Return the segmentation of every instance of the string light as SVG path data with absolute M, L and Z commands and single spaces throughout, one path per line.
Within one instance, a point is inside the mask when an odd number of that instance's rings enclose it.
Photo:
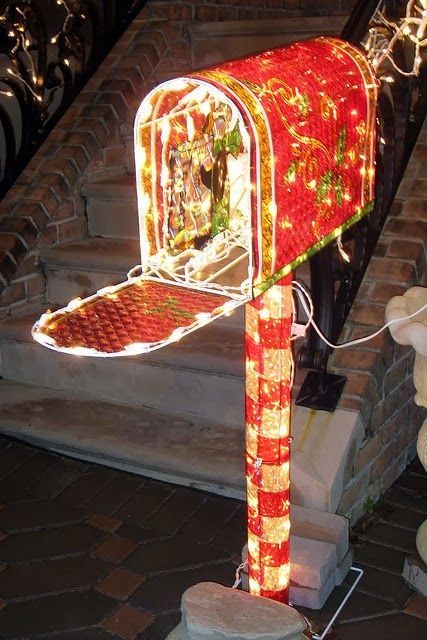
M 34 59 L 30 52 L 30 48 L 32 44 L 31 38 L 26 35 L 27 29 L 25 23 L 26 18 L 25 14 L 20 7 L 15 7 L 16 11 L 21 16 L 22 20 L 14 24 L 14 28 L 9 30 L 8 35 L 11 38 L 15 38 L 15 43 L 11 50 L 11 54 L 16 55 L 22 52 L 25 62 L 28 67 L 29 76 L 31 79 L 31 83 L 26 80 L 21 74 L 9 68 L 6 69 L 6 72 L 24 85 L 39 103 L 43 103 L 43 97 L 39 92 L 39 88 L 43 83 L 43 79 L 38 77 L 36 72 Z M 76 14 L 70 8 L 65 0 L 57 0 L 57 5 L 62 7 L 66 12 L 66 16 L 61 30 L 49 39 L 51 44 L 57 44 L 62 35 L 68 43 L 68 30 L 70 21 L 74 19 Z M 9 8 L 0 17 L 0 22 L 6 22 L 9 18 L 8 14 Z M 13 93 L 9 91 L 0 91 L 0 94 L 8 97 L 13 97 Z M 67 68 L 71 66 L 70 60 L 67 56 L 63 61 Z M 79 13 L 80 19 L 85 20 L 87 16 L 83 13 Z
M 374 26 L 370 29 L 365 45 L 368 57 L 381 80 L 388 82 L 394 82 L 393 76 L 383 76 L 382 71 L 388 62 L 399 74 L 409 77 L 418 75 L 423 61 L 421 52 L 427 45 L 427 5 L 426 0 L 408 0 L 405 15 L 400 21 L 391 21 L 386 18 L 381 8 L 379 8 L 373 19 L 373 23 L 377 22 L 379 26 Z M 396 62 L 395 50 L 399 43 L 406 39 L 413 44 L 414 50 L 411 67 L 407 70 Z M 388 33 L 392 34 L 389 39 L 379 28 L 384 27 Z

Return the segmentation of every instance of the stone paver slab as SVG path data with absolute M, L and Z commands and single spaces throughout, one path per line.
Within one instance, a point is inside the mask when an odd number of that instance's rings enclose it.
M 271 600 L 254 596 L 243 591 L 234 590 L 211 582 L 206 582 L 191 587 L 183 594 L 181 608 L 189 640 L 257 640 L 290 640 L 301 634 L 307 627 L 305 620 L 296 609 Z
M 95 586 L 99 580 L 108 573 L 109 567 L 102 561 L 82 555 L 77 557 L 66 558 L 9 567 L 0 573 L 0 597 L 7 600 L 34 595 L 40 595 L 63 591 L 79 587 Z
M 39 634 L 90 626 L 100 623 L 117 605 L 117 601 L 95 591 L 79 591 L 10 603 L 0 611 L 0 628 L 3 640 L 8 640 L 13 638 L 28 637 L 34 638 Z
M 173 614 L 158 615 L 153 623 L 139 636 L 138 640 L 165 640 L 166 636 L 177 626 L 181 618 L 181 613 L 171 613 Z
M 356 557 L 358 561 L 371 567 L 381 569 L 400 575 L 402 571 L 406 555 L 408 555 L 405 552 L 370 542 L 366 542 L 356 549 Z
M 205 502 L 206 498 L 204 494 L 197 491 L 193 491 L 181 488 L 178 488 L 169 498 L 147 521 L 147 525 L 159 530 L 172 534 L 182 527 L 201 506 Z
M 427 623 L 423 620 L 408 615 L 400 614 L 389 615 L 367 620 L 359 620 L 352 624 L 339 625 L 336 632 L 337 638 L 341 640 L 368 640 L 420 640 L 426 636 L 427 630 Z
M 378 523 L 371 526 L 367 532 L 365 537 L 369 540 L 388 547 L 408 553 L 416 552 L 415 537 L 412 532 L 410 532 L 400 527 L 384 523 Z
M 93 628 L 80 629 L 77 631 L 67 632 L 51 635 L 49 635 L 48 640 L 123 640 L 116 635 L 112 635 L 107 631 L 101 628 L 91 627 Z
M 402 576 L 393 574 L 392 573 L 357 563 L 357 565 L 364 570 L 364 574 L 359 584 L 358 589 L 370 595 L 393 602 L 399 598 L 401 592 L 406 589 L 406 584 Z
M 68 505 L 64 505 L 60 502 L 52 500 L 35 500 L 8 504 L 0 512 L 0 529 L 10 532 L 33 529 L 41 527 L 45 528 L 47 527 L 75 523 L 83 521 L 86 516 L 84 511 Z
M 415 616 L 427 622 L 427 597 L 420 594 L 414 594 L 409 600 L 406 604 L 404 611 L 408 614 Z
M 143 609 L 156 614 L 178 612 L 180 608 L 181 597 L 186 589 L 200 582 L 211 581 L 230 587 L 234 582 L 236 566 L 232 563 L 222 563 L 220 564 L 206 564 L 201 567 L 193 569 L 159 574 L 148 578 L 134 595 L 130 597 L 130 602 Z
M 105 561 L 114 564 L 119 564 L 125 560 L 138 546 L 136 542 L 122 538 L 118 536 L 109 536 L 102 544 L 93 551 L 93 555 Z
M 104 628 L 112 633 L 115 633 L 125 640 L 134 640 L 138 634 L 148 627 L 152 623 L 154 619 L 152 615 L 144 611 L 139 610 L 129 605 L 125 604 L 113 613 L 103 624 L 103 628 Z
M 97 586 L 98 590 L 107 595 L 117 599 L 124 600 L 134 593 L 139 588 L 146 578 L 144 575 L 129 571 L 121 567 L 118 567 L 113 570 L 101 580 Z
M 174 570 L 181 568 L 187 568 L 193 566 L 199 566 L 206 563 L 227 559 L 229 554 L 222 551 L 213 546 L 195 543 L 193 540 L 189 540 L 182 536 L 174 538 L 172 545 L 169 539 L 145 543 L 127 558 L 124 563 L 126 567 L 137 571 L 154 573 L 156 572 Z
M 20 563 L 38 559 L 89 552 L 99 539 L 105 534 L 98 530 L 83 524 L 13 534 L 0 541 L 0 561 L 7 563 Z

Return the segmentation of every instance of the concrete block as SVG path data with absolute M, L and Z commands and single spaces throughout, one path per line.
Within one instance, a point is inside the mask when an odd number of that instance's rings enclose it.
M 319 589 L 314 589 L 307 587 L 305 587 L 292 583 L 290 585 L 289 597 L 291 605 L 305 607 L 311 609 L 317 610 L 322 608 L 335 586 L 335 577 L 333 573 Z
M 221 63 L 234 58 L 246 56 L 270 48 L 287 44 L 299 40 L 310 38 L 320 34 L 339 34 L 345 22 L 344 16 L 328 16 L 326 17 L 294 17 L 254 20 L 230 20 L 214 22 L 197 22 L 190 24 L 193 68 Z
M 305 539 L 306 543 L 304 547 L 295 535 L 291 535 L 291 571 L 292 581 L 290 585 L 290 602 L 296 606 L 302 606 L 312 609 L 321 609 L 335 586 L 341 584 L 352 566 L 354 557 L 353 550 L 348 548 L 348 521 L 338 516 L 337 525 L 343 525 L 343 519 L 346 524 L 346 544 L 347 552 L 337 567 L 336 565 L 328 576 L 327 571 L 334 565 L 325 563 L 326 571 L 318 570 L 318 578 L 323 575 L 323 581 L 317 588 L 313 588 L 317 581 L 304 586 L 297 584 L 297 577 L 308 582 L 307 577 L 312 581 L 315 568 L 312 564 L 313 560 L 313 550 L 316 556 L 321 549 L 315 545 L 316 540 Z M 292 505 L 291 511 L 292 517 L 292 531 L 303 531 L 306 536 L 309 532 L 313 535 L 324 535 L 326 543 L 329 537 L 332 546 L 334 538 L 337 543 L 336 550 L 344 548 L 342 541 L 343 537 L 342 532 L 328 532 L 328 528 L 334 521 L 334 515 L 310 510 Z M 242 588 L 248 589 L 248 578 L 247 573 L 242 573 Z M 298 548 L 300 553 L 299 565 L 294 564 L 295 554 Z M 323 522 L 324 526 L 317 529 L 312 523 Z M 319 561 L 321 557 L 320 553 L 315 560 Z M 246 559 L 245 551 L 241 556 Z M 308 525 L 304 530 L 304 521 Z
M 333 585 L 335 583 L 335 572 L 337 565 L 337 559 L 335 545 L 328 543 L 295 536 L 291 536 L 291 581 L 296 586 L 308 587 L 313 590 L 320 589 L 332 578 Z M 242 572 L 242 573 L 242 588 L 248 589 L 247 571 Z M 247 544 L 242 551 L 242 560 L 244 563 L 247 559 Z
M 349 550 L 349 522 L 345 517 L 331 513 L 314 509 L 310 509 L 293 504 L 291 508 L 291 527 L 292 535 L 302 538 L 308 538 L 332 544 L 336 546 L 337 559 L 338 565 L 342 562 Z
M 353 564 L 354 560 L 354 553 L 353 549 L 349 549 L 345 557 L 335 570 L 335 585 L 341 585 L 343 582 L 346 576 Z
M 106 200 L 95 198 L 90 198 L 87 203 L 88 226 L 90 235 L 108 238 L 136 239 L 139 237 L 138 220 L 138 215 L 136 202 L 129 200 Z
M 86 297 L 94 293 L 99 289 L 126 280 L 126 274 L 131 268 L 140 262 L 140 249 L 138 240 L 101 238 L 87 238 L 80 241 L 74 241 L 43 249 L 40 255 L 40 260 L 45 266 L 48 301 L 51 305 L 62 306 L 77 296 Z
M 403 571 L 403 577 L 414 589 L 427 598 L 427 567 L 420 557 L 415 555 L 413 556 L 408 556 L 405 560 Z
M 317 412 L 299 406 L 293 408 L 292 421 L 292 475 L 291 500 L 293 504 L 328 512 L 335 513 L 351 474 L 355 454 L 359 449 L 364 436 L 364 427 L 358 412 L 339 409 L 333 413 Z
M 182 614 L 182 622 L 187 634 L 188 640 L 292 640 L 301 636 L 307 627 L 305 619 L 292 607 L 264 598 L 257 597 L 240 590 L 236 590 L 213 583 L 200 583 L 191 587 L 183 594 L 181 606 Z
M 291 581 L 295 584 L 313 589 L 320 589 L 330 578 L 334 573 L 337 566 L 337 560 L 336 549 L 334 545 L 329 543 L 295 536 L 291 538 Z

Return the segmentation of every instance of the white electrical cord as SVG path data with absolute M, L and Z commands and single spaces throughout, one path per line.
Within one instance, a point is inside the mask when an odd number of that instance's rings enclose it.
M 339 349 L 351 347 L 368 341 L 380 335 L 384 330 L 393 325 L 413 318 L 426 310 L 427 310 L 427 303 L 414 312 L 401 318 L 397 318 L 389 321 L 385 325 L 375 332 L 364 337 L 343 343 L 337 344 L 331 343 L 323 334 L 314 320 L 314 306 L 308 290 L 303 284 L 298 281 L 293 281 L 293 287 L 304 310 L 308 317 L 305 327 L 305 332 L 311 324 L 319 336 L 330 348 Z M 291 339 L 295 339 L 302 336 L 295 336 Z

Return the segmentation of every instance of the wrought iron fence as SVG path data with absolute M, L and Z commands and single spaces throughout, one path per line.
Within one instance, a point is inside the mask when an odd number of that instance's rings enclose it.
M 135 14 L 144 5 L 144 0 L 10 0 L 0 1 L 0 197 L 8 189 L 46 135 L 54 125 L 117 38 Z
M 379 98 L 378 117 L 376 194 L 375 207 L 372 213 L 344 234 L 341 239 L 349 261 L 344 260 L 337 246 L 329 246 L 314 256 L 310 262 L 311 289 L 315 312 L 314 320 L 330 342 L 336 343 L 352 306 L 393 201 L 420 130 L 427 114 L 427 71 L 423 63 L 417 76 L 406 76 L 389 67 L 393 74 L 392 82 L 381 82 Z M 308 407 L 334 411 L 346 379 L 328 373 L 327 368 L 331 350 L 311 326 L 305 345 L 297 353 L 298 366 L 313 369 L 307 376 L 296 403 Z M 363 48 L 373 37 L 388 43 L 393 36 L 392 29 L 386 23 L 398 23 L 405 13 L 408 2 L 397 0 L 359 0 L 342 33 L 343 39 Z M 410 71 L 413 57 L 413 43 L 408 37 L 396 44 L 394 55 L 401 69 Z

